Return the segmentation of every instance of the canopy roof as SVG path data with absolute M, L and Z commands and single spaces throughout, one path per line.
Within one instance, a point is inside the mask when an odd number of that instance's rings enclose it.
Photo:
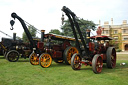
M 91 36 L 90 39 L 103 40 L 112 40 L 112 38 L 108 36 L 102 35 L 98 35 L 94 36 Z
M 49 34 L 45 34 L 45 38 L 49 37 L 50 35 L 51 39 L 58 40 L 64 40 L 75 41 L 75 38 L 73 38 L 68 36 L 56 35 L 58 34 L 47 33 Z

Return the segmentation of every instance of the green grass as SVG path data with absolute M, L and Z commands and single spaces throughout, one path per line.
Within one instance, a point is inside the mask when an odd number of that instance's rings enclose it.
M 30 64 L 28 60 L 29 59 L 21 59 L 17 62 L 9 62 L 1 56 L 0 59 L 0 85 L 128 85 L 128 55 L 118 55 L 117 60 L 117 65 L 115 69 L 108 69 L 104 63 L 104 66 L 101 74 L 94 74 L 91 67 L 89 66 L 85 66 L 83 65 L 81 69 L 81 70 L 73 71 L 70 65 L 60 64 L 56 64 L 54 61 L 52 64 L 49 68 L 42 68 L 41 66 L 37 65 L 35 66 Z M 126 64 L 125 66 L 122 66 L 119 64 L 123 62 L 127 63 Z

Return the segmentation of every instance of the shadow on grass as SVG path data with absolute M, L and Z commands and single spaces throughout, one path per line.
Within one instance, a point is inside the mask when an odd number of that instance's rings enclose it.
M 64 67 L 71 68 L 73 70 L 71 66 L 72 65 L 68 65 L 64 63 L 54 63 L 49 67 L 51 68 L 55 68 L 53 67 L 57 68 Z M 92 67 L 90 66 L 86 66 L 82 65 L 82 67 L 78 70 L 74 70 L 77 71 L 86 71 L 87 70 L 92 71 Z
M 128 65 L 120 65 L 120 63 L 117 63 L 116 67 L 113 69 L 118 69 L 116 70 L 120 69 L 124 69 L 128 68 Z
M 103 66 L 101 74 L 112 73 L 119 72 L 119 71 L 124 69 L 128 69 L 128 65 L 122 66 L 121 67 L 120 63 L 117 63 L 116 67 L 112 69 L 106 67 L 108 66 L 105 64 Z M 79 70 L 77 71 L 83 70 L 87 70 L 85 71 L 89 70 L 87 71 L 93 71 L 92 66 L 84 66 Z
M 23 59 L 25 60 L 19 60 L 16 62 L 29 62 L 28 58 L 27 60 Z
M 54 63 L 50 66 L 53 67 L 60 67 L 71 66 L 64 63 Z
M 0 56 L 0 59 L 4 59 L 6 58 L 2 56 L 1 58 Z
M 107 68 L 107 66 L 102 69 L 102 72 L 103 74 L 108 73 L 116 73 L 122 71 L 123 69 L 127 69 L 128 67 L 128 65 L 123 66 L 121 65 L 119 64 L 121 63 L 117 63 L 115 68 L 111 69 L 112 68 Z

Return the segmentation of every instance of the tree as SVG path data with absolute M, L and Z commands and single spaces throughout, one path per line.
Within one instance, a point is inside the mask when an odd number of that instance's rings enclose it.
M 82 31 L 82 33 L 84 37 L 86 33 L 86 29 L 90 29 L 95 30 L 96 26 L 95 28 L 96 24 L 95 25 L 92 21 L 84 20 L 83 18 L 81 19 L 77 19 L 77 21 L 80 27 L 81 33 Z M 63 26 L 61 27 L 62 31 L 62 34 L 66 36 L 74 37 L 73 32 L 71 28 L 69 20 L 65 20 L 64 22 L 65 22 Z M 76 33 L 78 34 L 78 32 Z M 79 36 L 80 35 L 78 35 L 78 36 Z
M 21 40 L 21 37 L 17 36 L 16 35 L 16 39 Z
M 36 33 L 37 33 L 36 29 L 34 29 L 34 27 L 30 25 L 29 27 L 28 25 L 28 29 L 32 37 L 36 37 Z M 27 37 L 25 32 L 23 32 L 22 37 L 24 42 L 29 42 L 28 38 Z
M 51 33 L 61 35 L 61 32 L 57 29 L 51 29 L 49 33 Z

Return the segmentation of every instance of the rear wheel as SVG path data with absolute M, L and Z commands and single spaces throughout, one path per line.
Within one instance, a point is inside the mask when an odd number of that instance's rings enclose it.
M 116 52 L 115 48 L 111 47 L 110 46 L 107 50 L 106 57 L 107 55 L 107 59 L 106 62 L 108 63 L 106 63 L 108 68 L 114 68 L 116 65 Z
M 67 47 L 64 52 L 64 57 L 63 55 L 65 63 L 69 65 L 71 64 L 71 58 L 73 54 L 78 53 L 78 51 L 76 47 L 75 47 L 69 46 L 71 47 Z
M 11 62 L 15 62 L 18 61 L 19 57 L 19 52 L 15 50 L 10 50 L 9 52 L 5 53 L 4 57 L 5 55 L 6 57 L 6 59 Z
M 52 62 L 52 60 L 51 56 L 47 53 L 43 53 L 42 55 L 41 53 L 39 60 L 39 64 L 44 68 L 46 68 L 50 66 Z
M 38 65 L 39 63 L 39 58 L 35 52 L 32 52 L 29 57 L 29 60 L 32 65 Z
M 77 53 L 73 54 L 73 55 L 71 59 L 71 66 L 73 70 L 79 70 L 80 69 L 82 64 L 81 65 L 81 60 L 82 60 L 79 54 Z
M 93 57 L 92 64 L 92 68 L 94 73 L 97 73 L 95 74 L 101 73 L 103 65 L 103 61 L 101 56 L 97 54 Z

